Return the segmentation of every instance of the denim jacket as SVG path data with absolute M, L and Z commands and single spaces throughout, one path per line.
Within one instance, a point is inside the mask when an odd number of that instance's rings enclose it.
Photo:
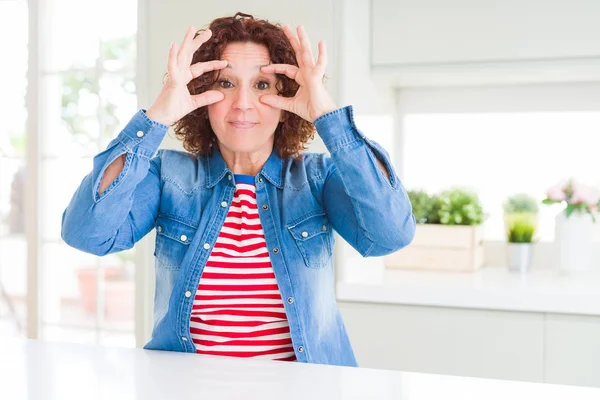
M 415 222 L 410 202 L 385 150 L 381 146 L 365 137 L 355 126 L 352 109 L 350 105 L 319 117 L 314 124 L 330 154 L 305 153 L 298 159 L 281 159 L 274 150 L 255 179 L 258 210 L 272 264 L 288 318 L 293 346 L 298 362 L 356 366 L 356 361 L 336 303 L 333 264 L 334 230 L 363 256 L 381 256 L 398 250 L 411 242 L 415 231 Z M 97 255 L 103 255 L 131 248 L 152 229 L 156 229 L 154 322 L 152 337 L 144 348 L 194 353 L 189 324 L 193 301 L 203 269 L 220 232 L 235 190 L 235 178 L 216 148 L 210 156 L 197 156 L 173 150 L 157 150 L 168 127 L 151 120 L 140 110 L 106 149 L 94 158 L 92 172 L 86 176 L 63 214 L 62 237 L 69 246 Z M 127 153 L 122 172 L 102 194 L 97 193 L 105 170 L 117 157 Z M 382 171 L 377 159 L 385 165 L 389 178 Z

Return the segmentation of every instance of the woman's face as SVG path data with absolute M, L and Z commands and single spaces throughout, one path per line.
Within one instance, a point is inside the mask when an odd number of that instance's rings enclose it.
M 259 100 L 262 95 L 269 94 L 277 94 L 275 74 L 266 74 L 261 72 L 260 67 L 270 64 L 269 52 L 265 46 L 253 43 L 233 43 L 226 46 L 221 58 L 228 61 L 227 67 L 222 70 L 219 78 L 213 88 L 220 91 L 225 95 L 223 100 L 208 106 L 208 113 L 211 126 L 219 141 L 221 146 L 232 152 L 252 153 L 261 151 L 270 153 L 274 140 L 274 132 L 282 115 L 282 111 L 264 104 Z

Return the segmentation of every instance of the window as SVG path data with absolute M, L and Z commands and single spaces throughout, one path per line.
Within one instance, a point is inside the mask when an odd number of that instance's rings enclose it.
M 455 186 L 467 187 L 478 191 L 488 217 L 485 223 L 485 240 L 504 240 L 502 203 L 507 196 L 520 192 L 528 193 L 540 201 L 545 197 L 546 189 L 564 178 L 574 177 L 584 183 L 600 188 L 600 159 L 597 155 L 600 148 L 600 108 L 594 109 L 594 105 L 582 106 L 567 104 L 570 98 L 563 98 L 564 105 L 550 105 L 548 111 L 543 111 L 546 101 L 543 97 L 552 93 L 541 93 L 523 101 L 515 100 L 511 108 L 491 96 L 500 96 L 498 90 L 473 89 L 468 100 L 457 90 L 456 100 L 446 93 L 447 107 L 455 112 L 443 112 L 443 107 L 435 106 L 428 110 L 410 111 L 411 105 L 403 104 L 408 111 L 403 113 L 403 144 L 400 158 L 403 166 L 403 182 L 408 189 L 423 189 L 429 192 L 436 192 Z M 540 205 L 538 236 L 541 241 L 552 241 L 554 237 L 554 218 L 561 208 Z M 555 96 L 562 96 L 563 88 L 557 86 Z M 514 88 L 513 98 L 518 100 L 520 89 Z M 484 106 L 472 104 L 478 97 Z M 465 102 L 457 106 L 455 102 Z
M 387 149 L 406 189 L 423 189 L 431 193 L 454 187 L 467 187 L 477 191 L 482 201 L 487 217 L 485 224 L 486 260 L 487 265 L 502 265 L 506 264 L 505 253 L 497 244 L 505 241 L 502 205 L 507 196 L 520 192 L 529 193 L 540 201 L 544 198 L 547 188 L 561 180 L 572 176 L 584 183 L 600 188 L 600 160 L 597 155 L 600 150 L 600 83 L 571 83 L 567 84 L 542 84 L 470 87 L 404 88 L 397 92 L 396 115 L 356 115 L 357 127 Z M 363 281 L 374 275 L 379 279 L 383 266 L 383 258 L 361 259 L 360 255 L 342 241 L 337 241 L 338 255 L 342 262 L 338 280 Z M 538 236 L 542 243 L 536 257 L 543 269 L 553 259 L 554 219 L 562 207 L 540 205 Z M 600 241 L 600 223 L 597 237 Z
M 19 332 L 24 335 L 24 320 L 40 321 L 41 325 L 29 330 L 45 339 L 135 346 L 134 323 L 135 295 L 133 250 L 104 257 L 96 257 L 71 248 L 62 242 L 60 235 L 62 212 L 82 179 L 91 170 L 93 156 L 103 150 L 125 125 L 137 109 L 135 76 L 137 16 L 137 2 L 112 0 L 101 2 L 66 0 L 56 1 L 48 0 L 31 3 L 33 15 L 40 16 L 39 33 L 40 41 L 32 41 L 30 48 L 40 54 L 38 62 L 27 65 L 28 12 L 26 0 L 0 1 L 0 39 L 2 46 L 16 62 L 0 64 L 0 74 L 3 90 L 0 94 L 0 107 L 10 116 L 0 129 L 0 335 L 8 334 L 20 327 Z M 41 309 L 31 306 L 36 296 L 27 296 L 27 248 L 39 250 L 39 286 L 36 291 Z M 39 205 L 39 237 L 25 232 L 25 188 L 34 193 Z M 28 67 L 38 78 L 27 89 L 36 96 L 37 109 L 25 110 Z M 26 132 L 27 113 L 39 123 L 39 132 Z M 24 178 L 28 168 L 39 171 L 38 186 Z M 34 154 L 26 152 L 27 142 L 41 138 Z M 26 319 L 28 311 L 37 314 Z
M 27 60 L 28 15 L 27 4 L 25 0 L 0 1 L 0 46 L 12 62 L 0 62 L 0 109 L 5 117 L 0 128 L 0 335 L 11 336 L 24 336 L 26 332 L 27 292 L 27 242 L 25 236 L 25 211 L 24 207 L 26 130 L 27 113 L 25 105 Z
M 394 151 L 394 135 L 393 116 L 384 114 L 382 115 L 365 115 L 357 114 L 354 118 L 358 129 L 368 138 L 378 143 L 389 153 L 391 158 L 393 159 Z
M 82 179 L 92 168 L 92 158 L 106 147 L 125 125 L 137 109 L 135 78 L 137 2 L 107 1 L 102 2 L 62 0 L 44 2 L 45 21 L 40 28 L 45 41 L 39 67 L 40 73 L 40 133 L 42 140 L 39 157 L 41 172 L 39 194 L 43 200 L 41 204 L 41 308 L 42 337 L 47 339 L 134 346 L 134 312 L 135 294 L 133 250 L 103 257 L 96 257 L 68 247 L 60 238 L 62 212 Z M 80 18 L 81 15 L 93 15 L 93 18 Z

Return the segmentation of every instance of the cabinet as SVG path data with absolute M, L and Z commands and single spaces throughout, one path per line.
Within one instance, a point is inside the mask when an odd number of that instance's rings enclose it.
M 600 317 L 594 316 L 577 316 L 557 314 L 547 314 L 545 324 L 545 371 L 546 381 L 551 383 L 593 386 L 600 386 Z
M 436 307 L 342 301 L 338 303 L 360 366 L 368 368 L 382 368 L 418 372 L 500 379 L 600 387 L 600 317 L 591 316 Z

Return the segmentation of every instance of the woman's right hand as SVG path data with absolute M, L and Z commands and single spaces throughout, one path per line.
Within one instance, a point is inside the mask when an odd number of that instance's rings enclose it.
M 187 85 L 191 80 L 200 76 L 206 72 L 221 69 L 227 66 L 227 60 L 217 60 L 205 62 L 201 62 L 191 65 L 194 54 L 202 44 L 206 42 L 213 33 L 209 30 L 204 31 L 194 38 L 196 31 L 194 27 L 190 26 L 180 47 L 177 43 L 172 43 L 169 53 L 168 62 L 168 75 L 161 91 L 153 103 L 146 112 L 147 117 L 168 126 L 173 124 L 186 115 L 200 107 L 218 102 L 224 98 L 224 94 L 216 90 L 208 90 L 200 94 L 190 95 Z

